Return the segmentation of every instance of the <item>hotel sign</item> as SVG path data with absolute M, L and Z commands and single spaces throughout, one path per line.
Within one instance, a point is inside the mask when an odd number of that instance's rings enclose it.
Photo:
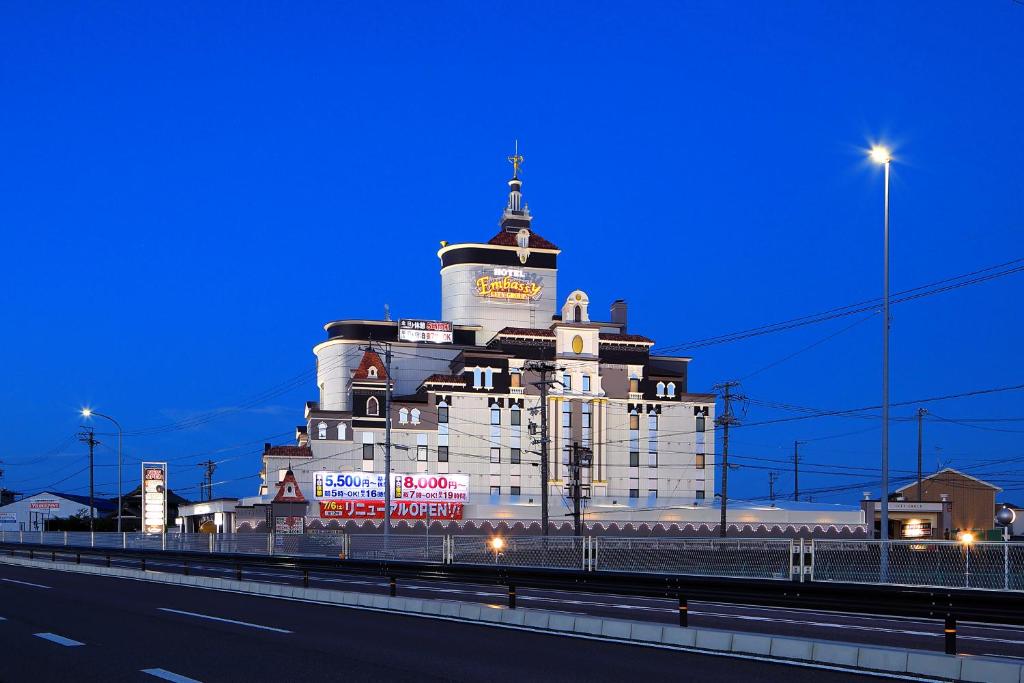
M 542 280 L 538 275 L 514 268 L 494 268 L 478 270 L 475 283 L 477 296 L 488 299 L 512 301 L 533 301 L 539 297 L 543 290 Z
M 145 462 L 142 465 L 142 530 L 146 533 L 165 533 L 167 501 L 167 463 Z
M 399 323 L 399 341 L 439 343 L 453 343 L 453 323 L 449 321 L 440 321 L 401 319 Z

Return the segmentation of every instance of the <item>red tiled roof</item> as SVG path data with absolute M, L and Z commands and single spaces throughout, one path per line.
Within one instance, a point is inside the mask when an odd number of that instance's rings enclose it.
M 549 329 L 535 328 L 525 328 L 505 327 L 495 334 L 498 336 L 502 335 L 511 336 L 555 337 L 555 332 Z
M 307 446 L 293 446 L 289 445 L 273 446 L 265 444 L 264 455 L 279 456 L 284 456 L 298 458 L 312 458 L 312 453 L 311 448 Z
M 387 375 L 385 366 L 377 353 L 371 350 L 367 350 L 364 354 L 359 365 L 354 372 L 353 379 L 361 380 L 372 379 L 387 379 Z M 377 378 L 371 378 L 368 371 L 371 366 L 377 368 Z
M 500 246 L 509 246 L 514 247 L 518 246 L 516 238 L 518 233 L 508 231 L 504 229 L 488 241 L 488 244 Z M 558 247 L 531 230 L 529 239 L 528 248 L 535 249 L 548 249 L 557 250 Z
M 434 374 L 423 381 L 423 384 L 433 383 L 450 384 L 458 384 L 465 385 L 465 380 L 462 376 L 456 375 Z
M 608 341 L 634 342 L 654 344 L 654 340 L 641 335 L 637 335 L 613 333 L 600 333 L 598 339 Z

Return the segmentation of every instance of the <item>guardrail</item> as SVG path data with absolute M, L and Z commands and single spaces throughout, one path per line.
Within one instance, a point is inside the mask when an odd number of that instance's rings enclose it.
M 679 625 L 688 626 L 688 600 L 697 600 L 750 605 L 918 617 L 942 620 L 947 653 L 956 653 L 956 620 L 1024 625 L 1024 593 L 892 586 L 833 582 L 795 582 L 761 578 L 740 578 L 646 571 L 624 571 L 582 567 L 585 558 L 600 560 L 600 542 L 594 548 L 585 539 L 558 539 L 558 552 L 575 553 L 575 542 L 581 543 L 580 567 L 566 568 L 519 566 L 501 561 L 506 545 L 492 544 L 490 549 L 498 551 L 497 562 L 478 554 L 455 563 L 388 558 L 362 559 L 280 553 L 279 537 L 243 534 L 233 537 L 124 534 L 88 535 L 89 545 L 75 545 L 76 536 L 59 532 L 51 534 L 0 534 L 0 549 L 10 555 L 23 554 L 36 559 L 74 558 L 75 562 L 94 559 L 111 566 L 112 558 L 137 564 L 140 569 L 189 572 L 229 571 L 239 581 L 250 571 L 260 571 L 260 580 L 266 580 L 268 567 L 309 587 L 310 573 L 334 575 L 368 575 L 388 579 L 391 595 L 396 595 L 399 583 L 409 579 L 497 584 L 507 587 L 509 608 L 516 608 L 516 587 L 571 592 L 584 592 L 664 598 L 678 601 Z M 459 537 L 441 537 L 414 548 L 443 556 L 459 557 Z M 336 540 L 337 546 L 359 547 L 355 534 L 347 541 Z M 405 554 L 410 548 L 397 548 L 396 554 Z M 365 548 L 363 552 L 380 553 L 380 549 Z M 261 545 L 265 541 L 271 545 L 264 551 Z M 478 546 L 487 539 L 476 537 Z M 537 552 L 525 547 L 520 552 Z
M 807 582 L 831 582 L 1024 592 L 1024 544 L 993 542 L 962 543 L 951 541 L 888 541 L 888 576 L 881 576 L 882 541 L 583 536 L 516 536 L 377 534 L 272 534 L 250 533 L 224 534 L 170 534 L 0 531 L 0 543 L 32 544 L 56 546 L 253 555 L 412 561 L 454 565 L 495 565 L 524 568 L 548 568 L 619 572 L 629 574 L 667 574 Z

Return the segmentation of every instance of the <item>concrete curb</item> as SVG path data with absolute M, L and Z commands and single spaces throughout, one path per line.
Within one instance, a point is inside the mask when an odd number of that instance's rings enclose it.
M 12 557 L 0 557 L 0 563 L 13 565 L 173 584 L 402 614 L 542 631 L 560 635 L 613 640 L 626 643 L 755 658 L 807 666 L 876 672 L 916 680 L 963 681 L 973 683 L 1024 683 L 1024 664 L 1003 658 L 947 655 L 942 653 L 692 627 L 686 628 L 670 625 L 577 615 L 527 608 L 511 609 L 501 606 L 340 591 L 158 572 Z

